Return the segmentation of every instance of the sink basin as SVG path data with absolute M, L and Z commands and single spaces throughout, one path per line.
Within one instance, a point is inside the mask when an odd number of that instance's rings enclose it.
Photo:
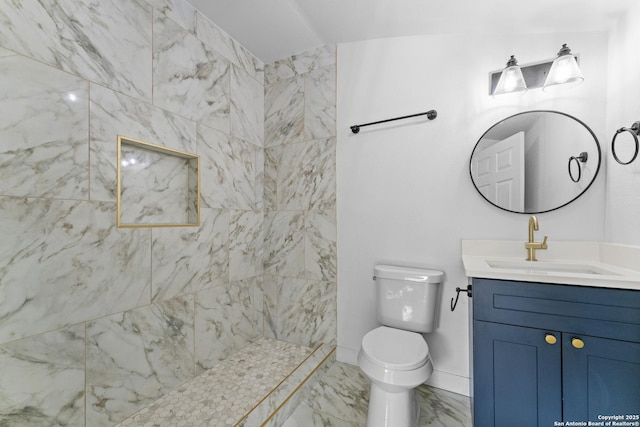
M 517 260 L 486 260 L 487 264 L 493 269 L 498 270 L 517 270 L 540 274 L 577 274 L 600 275 L 613 275 L 618 276 L 619 274 L 611 270 L 594 265 L 576 262 L 533 261 Z

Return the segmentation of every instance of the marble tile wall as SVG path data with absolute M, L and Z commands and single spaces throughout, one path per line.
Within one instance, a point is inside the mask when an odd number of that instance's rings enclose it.
M 263 292 L 264 68 L 261 62 L 184 0 L 62 0 L 54 2 L 0 2 L 0 251 L 0 426 L 110 426 L 190 379 L 263 333 L 264 299 Z M 118 134 L 202 156 L 201 227 L 116 229 L 116 143 Z
M 336 59 L 335 46 L 325 46 L 265 66 L 265 116 L 264 193 L 265 220 L 264 271 L 265 332 L 268 336 L 310 346 L 322 343 L 335 345 L 337 324 L 336 293 L 336 244 L 336 131 L 335 127 Z
M 0 425 L 112 425 L 263 334 L 305 345 L 336 344 L 335 47 L 323 47 L 266 66 L 185 0 L 63 0 L 56 2 L 1 2 L 0 12 L 0 222 L 0 367 Z M 201 155 L 201 227 L 116 229 L 116 140 L 117 134 Z
M 138 409 L 141 402 L 149 403 L 194 377 L 194 295 L 188 295 L 86 322 L 86 426 L 111 426 Z

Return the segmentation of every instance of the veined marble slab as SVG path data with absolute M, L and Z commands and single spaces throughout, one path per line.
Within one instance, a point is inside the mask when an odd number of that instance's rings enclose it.
M 236 54 L 237 60 L 241 67 L 250 74 L 254 76 L 255 79 L 262 83 L 264 82 L 264 63 L 238 42 L 234 39 L 234 49 Z
M 276 209 L 287 210 L 310 209 L 323 210 L 335 208 L 336 192 L 335 172 L 336 162 L 335 137 L 325 139 L 315 140 L 292 144 L 287 144 L 266 149 L 265 158 L 265 181 L 275 181 L 276 191 Z M 267 176 L 275 172 L 276 176 Z M 275 165 L 269 163 L 274 161 Z
M 216 51 L 224 56 L 234 64 L 240 67 L 255 79 L 262 83 L 264 79 L 264 64 L 257 58 L 208 18 L 204 16 L 201 12 L 197 12 L 196 23 L 197 21 L 197 37 Z
M 327 281 L 337 281 L 337 222 L 335 210 L 327 211 L 305 211 L 305 278 L 310 279 L 315 279 Z
M 74 199 L 88 199 L 89 189 L 88 125 L 89 100 L 89 82 L 4 49 L 0 59 L 0 149 L 0 194 L 6 195 Z
M 127 310 L 150 302 L 150 231 L 146 229 L 117 229 L 115 225 L 116 203 L 99 203 L 58 200 L 0 197 L 0 229 L 4 231 L 0 243 L 0 305 L 0 343 L 15 340 L 109 314 Z
M 156 16 L 154 26 L 153 77 L 154 105 L 229 134 L 230 130 L 230 65 L 228 60 L 203 43 L 191 33 L 164 16 Z
M 222 55 L 231 62 L 240 66 L 235 49 L 235 44 L 233 38 L 201 12 L 199 10 L 196 14 L 196 35 L 201 41 Z
M 107 0 L 89 2 L 73 0 L 60 0 L 53 2 L 42 2 L 32 1 L 24 2 L 8 1 L 0 2 L 0 45 L 63 70 L 143 100 L 151 100 L 151 44 L 152 10 L 145 0 Z
M 242 69 L 236 66 L 232 66 L 231 71 L 230 94 L 231 104 L 230 108 L 231 134 L 243 140 L 251 143 L 260 147 L 264 147 L 264 86 Z
M 94 427 L 111 426 L 194 377 L 194 296 L 185 296 L 95 320 L 87 324 L 86 409 L 86 425 Z
M 27 426 L 34 427 L 57 426 L 84 426 L 84 400 L 85 334 L 84 325 L 80 324 L 59 330 L 5 344 L 0 346 L 0 426 Z
M 265 210 L 275 210 L 277 206 L 278 185 L 277 184 L 279 159 L 281 155 L 281 149 L 273 148 L 263 150 L 263 160 L 264 164 L 263 169 L 263 206 Z
M 265 173 L 265 153 L 264 149 L 260 149 L 255 151 L 255 176 L 254 183 L 255 205 L 255 209 L 265 209 L 264 197 L 264 193 L 265 189 L 264 185 Z
M 325 45 L 312 50 L 277 61 L 271 64 L 265 65 L 265 84 L 270 84 L 283 79 L 287 79 L 296 75 L 301 75 L 309 72 L 315 69 L 321 68 L 336 64 L 336 49 L 335 45 Z
M 229 277 L 230 281 L 240 280 L 256 276 L 261 276 L 263 271 L 263 255 L 264 237 L 263 228 L 264 216 L 262 211 L 232 211 L 231 216 L 229 238 Z
M 189 120 L 135 99 L 115 92 L 92 83 L 91 88 L 90 120 L 91 182 L 91 200 L 116 201 L 116 180 L 117 136 L 119 135 L 191 153 L 196 153 L 196 123 Z
M 362 372 L 359 367 L 338 362 L 334 364 L 311 392 L 305 401 L 314 411 L 331 414 L 339 419 L 355 423 L 359 425 L 364 425 L 368 408 L 368 401 L 370 381 Z
M 187 30 L 195 34 L 196 30 L 196 13 L 201 14 L 186 0 L 145 0 L 159 12 L 179 24 Z
M 420 425 L 427 427 L 451 426 L 472 427 L 472 419 L 470 407 L 470 401 L 468 397 L 425 385 L 421 385 L 415 390 L 421 407 L 420 418 Z
M 305 103 L 304 78 L 299 76 L 294 76 L 288 79 L 279 80 L 265 87 L 265 147 L 271 147 L 283 144 L 304 141 Z
M 305 121 L 304 125 L 305 129 L 305 139 L 314 139 L 331 137 L 336 135 L 336 67 L 334 63 L 332 65 L 312 70 L 304 76 L 305 84 Z
M 329 282 L 283 277 L 266 276 L 264 285 L 265 301 L 265 334 L 279 339 L 304 345 L 312 346 L 322 343 L 334 344 L 336 340 L 337 326 L 337 309 L 336 298 L 337 288 L 335 282 Z
M 201 213 L 201 226 L 196 228 L 158 228 L 153 230 L 152 253 L 152 301 L 157 301 L 172 298 L 178 295 L 197 292 L 226 282 L 229 274 L 229 212 L 225 210 L 202 208 Z
M 251 210 L 254 209 L 256 197 L 255 192 L 257 150 L 262 150 L 254 145 L 205 126 L 199 126 L 198 131 L 198 153 L 201 157 L 201 194 L 203 207 Z
M 264 226 L 265 234 L 264 259 L 264 270 L 265 274 L 279 275 L 291 277 L 303 277 L 304 273 L 304 216 L 302 211 L 274 211 L 266 213 Z
M 211 368 L 234 352 L 244 347 L 257 337 L 262 335 L 261 312 L 257 309 L 262 302 L 259 278 L 254 278 L 220 285 L 197 293 L 195 311 L 196 361 L 198 369 L 202 371 Z

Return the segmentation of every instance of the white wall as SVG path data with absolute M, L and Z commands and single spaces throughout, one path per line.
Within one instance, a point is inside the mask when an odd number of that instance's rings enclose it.
M 640 58 L 638 54 L 638 40 L 640 40 L 640 27 L 636 21 L 640 10 L 640 5 L 636 5 L 635 9 L 620 20 L 616 29 L 612 31 L 609 43 L 608 81 L 607 136 L 604 144 L 609 152 L 612 138 L 616 129 L 631 126 L 633 122 L 640 121 L 640 99 L 638 95 L 640 80 Z M 619 165 L 609 153 L 607 159 L 607 217 L 606 238 L 612 242 L 639 245 L 640 241 L 640 157 L 628 166 Z M 632 140 L 630 134 L 620 135 L 616 144 L 618 155 L 625 160 L 631 159 L 628 149 Z
M 363 334 L 376 327 L 372 273 L 373 265 L 381 262 L 441 269 L 446 273 L 439 330 L 427 335 L 436 371 L 431 380 L 434 385 L 461 393 L 468 393 L 469 362 L 468 299 L 463 296 L 455 313 L 448 309 L 456 286 L 466 286 L 467 280 L 462 266 L 460 248 L 462 239 L 495 239 L 526 240 L 528 216 L 505 212 L 490 205 L 474 190 L 469 177 L 469 157 L 479 137 L 498 120 L 518 112 L 534 109 L 558 110 L 575 116 L 589 125 L 601 141 L 605 140 L 606 67 L 601 66 L 607 57 L 607 36 L 604 32 L 575 34 L 514 36 L 485 35 L 481 36 L 445 35 L 385 39 L 338 45 L 337 101 L 338 309 L 338 359 L 354 364 Z M 564 42 L 580 55 L 585 83 L 569 92 L 548 95 L 537 88 L 522 96 L 489 97 L 488 92 L 488 73 L 503 67 L 510 55 L 515 53 L 521 65 L 553 58 Z M 563 209 L 539 215 L 540 234 L 548 234 L 550 246 L 556 240 L 602 241 L 604 234 L 604 173 L 583 197 Z M 363 128 L 358 135 L 351 134 L 350 125 L 421 112 L 436 108 L 439 116 L 433 121 L 420 118 Z

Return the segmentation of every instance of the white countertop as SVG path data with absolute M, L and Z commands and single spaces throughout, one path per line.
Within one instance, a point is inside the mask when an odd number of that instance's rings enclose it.
M 539 264 L 525 260 L 526 252 L 523 241 L 466 240 L 462 240 L 462 259 L 467 277 L 469 277 L 565 284 L 612 288 L 640 290 L 640 247 L 636 246 L 594 242 L 571 242 L 549 241 L 547 250 L 537 250 L 536 254 Z M 534 268 L 555 264 L 566 267 L 587 265 L 599 271 L 597 274 L 556 270 L 535 270 Z M 534 264 L 533 269 L 503 267 L 497 268 L 491 266 L 500 263 L 522 265 Z

